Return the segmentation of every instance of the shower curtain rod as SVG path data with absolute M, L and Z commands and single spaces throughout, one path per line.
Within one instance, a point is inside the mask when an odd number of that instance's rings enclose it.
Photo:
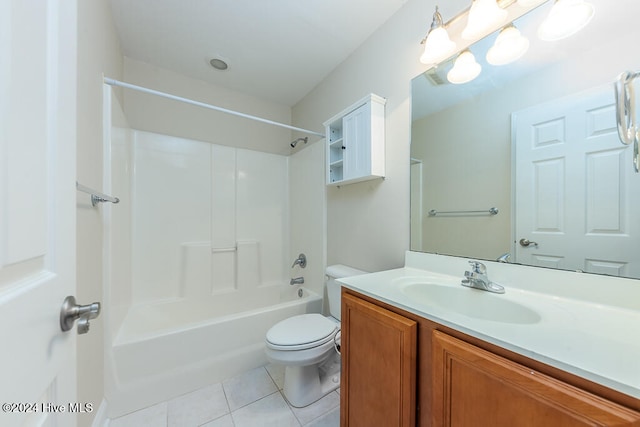
M 253 120 L 309 134 L 324 138 L 326 135 L 313 131 L 296 127 L 282 123 L 247 114 L 190 99 L 151 89 L 104 77 L 104 83 L 113 86 L 121 87 L 138 91 L 178 101 L 197 106 Z

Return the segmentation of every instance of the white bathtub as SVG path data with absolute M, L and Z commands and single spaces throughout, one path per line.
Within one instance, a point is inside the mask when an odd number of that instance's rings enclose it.
M 131 307 L 114 340 L 111 350 L 111 357 L 106 361 L 113 372 L 113 383 L 106 385 L 109 417 L 113 418 L 223 380 L 266 363 L 264 352 L 264 340 L 267 330 L 279 321 L 297 314 L 321 312 L 322 297 L 303 288 L 303 297 L 298 297 L 298 287 L 283 285 L 259 287 L 241 296 L 235 292 L 192 300 L 179 300 Z

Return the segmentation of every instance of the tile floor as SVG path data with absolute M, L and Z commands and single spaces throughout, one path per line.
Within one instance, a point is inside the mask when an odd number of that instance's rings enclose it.
M 269 426 L 280 427 L 296 426 L 315 427 L 339 427 L 339 391 L 333 392 L 306 408 L 296 408 L 288 405 L 281 392 L 284 375 L 284 367 L 276 365 L 266 365 L 224 381 L 155 405 L 110 421 L 109 427 L 265 427 Z

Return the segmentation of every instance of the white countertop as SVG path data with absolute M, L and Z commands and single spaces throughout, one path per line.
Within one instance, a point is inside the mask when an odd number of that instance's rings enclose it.
M 464 287 L 459 284 L 469 266 L 466 259 L 429 254 L 418 254 L 411 252 L 407 256 L 404 268 L 363 275 L 339 280 L 346 287 L 465 333 L 640 399 L 640 308 L 640 282 L 627 279 L 608 278 L 569 272 L 553 272 L 543 269 L 486 262 L 489 278 L 505 287 L 505 294 L 494 294 Z M 525 313 L 534 313 L 526 321 L 515 323 L 504 319 L 498 320 L 466 315 L 458 309 L 453 311 L 406 292 L 407 285 L 429 283 L 452 288 L 447 291 L 473 293 L 463 295 L 466 300 L 492 303 L 509 304 Z M 607 288 L 607 298 L 599 295 L 602 285 Z M 489 301 L 488 298 L 498 298 L 505 301 Z M 450 273 L 459 270 L 457 274 Z

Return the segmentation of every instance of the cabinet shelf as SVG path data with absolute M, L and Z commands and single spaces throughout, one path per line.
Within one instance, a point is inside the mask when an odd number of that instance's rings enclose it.
M 383 177 L 385 172 L 384 167 L 384 106 L 387 100 L 374 94 L 370 94 L 324 123 L 327 137 L 326 150 L 326 161 L 327 185 L 343 185 Z
M 340 138 L 334 141 L 330 141 L 329 146 L 333 149 L 342 149 L 342 146 L 343 138 Z

